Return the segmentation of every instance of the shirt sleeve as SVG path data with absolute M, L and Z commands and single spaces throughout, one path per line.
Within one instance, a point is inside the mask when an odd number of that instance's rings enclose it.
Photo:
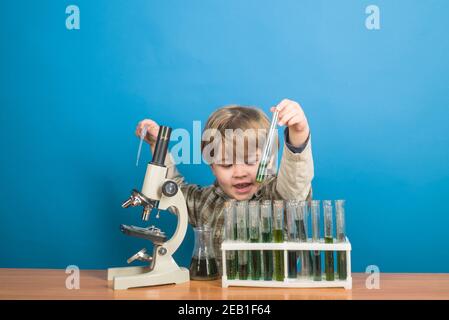
M 314 166 L 312 152 L 311 133 L 305 143 L 305 146 L 301 146 L 296 149 L 302 149 L 299 153 L 292 150 L 287 144 L 284 146 L 276 183 L 276 189 L 283 199 L 287 199 L 306 200 L 311 192 L 311 183 L 314 176 Z M 288 140 L 288 134 L 286 138 Z
M 310 131 L 306 140 L 303 144 L 298 147 L 293 146 L 290 142 L 289 135 L 289 131 L 287 126 L 284 130 L 284 141 L 286 146 L 294 153 L 301 153 L 306 147 L 309 141 L 310 135 Z

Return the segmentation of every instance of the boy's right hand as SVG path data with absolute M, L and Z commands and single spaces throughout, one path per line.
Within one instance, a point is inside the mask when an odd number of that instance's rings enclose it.
M 145 138 L 144 138 L 146 142 L 150 144 L 151 147 L 154 147 L 157 137 L 159 130 L 159 125 L 154 121 L 150 119 L 145 119 L 141 121 L 140 121 L 137 125 L 135 133 L 140 140 L 140 136 L 145 126 L 147 126 L 147 132 Z

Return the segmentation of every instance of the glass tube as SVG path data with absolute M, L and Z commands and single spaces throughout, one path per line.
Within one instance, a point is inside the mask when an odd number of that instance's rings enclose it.
M 249 208 L 248 213 L 249 230 L 250 242 L 255 243 L 260 242 L 260 222 L 259 201 L 250 201 L 248 205 Z M 261 276 L 261 250 L 251 250 L 250 253 L 250 272 L 252 280 L 259 280 Z
M 235 201 L 229 200 L 224 203 L 224 212 L 225 234 L 225 241 L 231 241 L 236 240 L 236 232 Z M 229 251 L 229 249 L 226 253 L 226 269 L 227 278 L 231 280 L 235 279 L 237 274 L 238 267 L 238 263 L 236 251 Z
M 294 200 L 286 201 L 287 221 L 287 237 L 288 241 L 293 242 L 299 242 L 298 231 L 297 217 L 297 213 L 298 201 Z M 288 251 L 288 278 L 297 278 L 297 260 L 298 256 L 297 251 Z
M 262 242 L 266 243 L 270 243 L 273 239 L 272 234 L 272 205 L 271 200 L 266 200 L 261 202 L 260 206 L 261 220 L 261 226 Z M 263 250 L 263 279 L 267 281 L 272 280 L 273 274 L 273 251 L 269 250 Z
M 297 222 L 299 238 L 299 242 L 307 242 L 308 236 L 308 223 L 307 225 L 308 217 L 308 206 L 306 201 L 300 201 L 298 206 L 297 215 Z M 300 259 L 301 265 L 299 276 L 304 279 L 308 279 L 312 273 L 312 259 L 310 251 L 300 251 L 299 255 Z
M 284 240 L 284 229 L 283 231 L 284 223 L 284 205 L 283 200 L 275 200 L 273 203 L 273 239 L 275 243 L 282 243 Z M 279 281 L 284 281 L 284 260 L 283 251 L 279 250 L 274 250 L 274 280 Z
M 341 242 L 341 243 L 346 241 L 345 228 L 345 200 L 335 200 L 336 220 L 336 224 L 337 242 Z M 337 251 L 337 273 L 340 280 L 346 280 L 347 276 L 347 268 L 346 251 Z
M 320 242 L 320 200 L 312 200 L 311 203 L 312 225 L 312 242 Z M 321 260 L 321 251 L 313 251 L 312 259 L 313 279 L 315 281 L 322 281 Z
M 248 201 L 238 201 L 236 206 L 237 228 L 237 235 L 238 241 L 244 242 L 248 242 L 248 223 L 247 225 L 248 219 Z M 238 261 L 239 267 L 238 271 L 239 279 L 244 280 L 248 278 L 248 250 L 238 250 Z
M 324 216 L 324 235 L 325 243 L 333 243 L 333 225 L 332 206 L 332 202 L 329 200 L 323 200 Z M 334 251 L 325 251 L 325 272 L 327 281 L 334 281 Z

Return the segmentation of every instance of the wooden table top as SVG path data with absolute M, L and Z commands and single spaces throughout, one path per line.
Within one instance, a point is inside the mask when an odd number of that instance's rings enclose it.
M 192 281 L 182 284 L 130 289 L 116 292 L 112 288 L 112 282 L 107 280 L 107 272 L 103 270 L 80 270 L 80 289 L 74 289 L 70 290 L 66 288 L 66 280 L 69 275 L 62 269 L 0 269 L 0 300 L 31 299 L 85 299 L 89 300 L 118 299 L 206 300 L 244 300 L 248 299 L 261 300 L 288 300 L 311 299 L 319 300 L 328 299 L 334 300 L 341 299 L 439 299 L 449 300 L 449 274 L 380 274 L 380 289 L 367 289 L 365 284 L 368 274 L 360 273 L 353 273 L 353 290 L 346 290 L 341 288 L 325 289 L 272 288 L 233 287 L 221 288 L 221 280 L 209 281 Z

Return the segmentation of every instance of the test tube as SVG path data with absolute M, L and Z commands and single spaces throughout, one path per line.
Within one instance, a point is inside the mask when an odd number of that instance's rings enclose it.
M 249 210 L 248 211 L 249 216 L 248 217 L 250 242 L 255 243 L 260 242 L 260 222 L 259 201 L 250 201 L 248 205 Z M 261 276 L 261 250 L 251 250 L 250 253 L 251 260 L 250 268 L 251 280 L 259 280 Z
M 266 173 L 268 165 L 270 161 L 272 150 L 273 142 L 276 137 L 276 128 L 278 120 L 279 111 L 277 109 L 273 115 L 270 126 L 267 139 L 266 139 L 264 148 L 262 154 L 258 169 L 256 176 L 256 182 L 262 183 L 267 175 Z
M 335 200 L 336 220 L 336 224 L 337 242 L 341 242 L 341 243 L 346 241 L 345 228 L 345 200 Z M 347 276 L 347 268 L 346 251 L 337 251 L 337 270 L 338 276 L 340 280 L 346 280 Z
M 332 202 L 329 200 L 323 200 L 324 216 L 324 235 L 325 243 L 333 243 L 333 225 L 332 206 Z M 327 281 L 333 281 L 335 277 L 334 274 L 334 251 L 325 251 L 325 272 Z
M 284 229 L 283 231 L 284 223 L 284 205 L 283 200 L 273 200 L 273 239 L 275 243 L 282 243 L 284 240 Z M 284 260 L 283 251 L 279 250 L 274 250 L 274 279 L 277 281 L 284 281 Z
M 320 242 L 320 200 L 312 200 L 311 203 L 312 225 L 312 242 Z M 321 260 L 321 252 L 316 250 L 313 253 L 312 258 L 313 280 L 316 281 L 322 281 Z
M 229 200 L 224 203 L 224 211 L 225 237 L 226 240 L 231 241 L 236 240 L 236 232 L 235 201 Z M 237 274 L 238 267 L 238 263 L 236 251 L 231 251 L 227 250 L 226 253 L 226 270 L 227 278 L 231 280 L 235 279 Z
M 307 242 L 308 236 L 308 230 L 307 226 L 308 216 L 309 211 L 308 210 L 308 206 L 306 201 L 300 201 L 298 206 L 297 215 L 297 222 L 299 238 L 299 242 Z M 310 251 L 300 251 L 299 258 L 300 256 L 301 267 L 299 276 L 304 279 L 308 279 L 312 273 L 312 259 Z
M 297 217 L 297 213 L 298 201 L 294 200 L 290 200 L 286 202 L 287 220 L 287 235 L 288 241 L 293 242 L 299 242 L 298 231 Z M 288 278 L 297 278 L 297 260 L 298 258 L 297 251 L 288 251 Z
M 248 241 L 248 223 L 247 225 L 248 217 L 248 201 L 238 201 L 236 206 L 237 228 L 237 236 L 239 241 L 246 242 Z M 239 279 L 244 280 L 248 279 L 248 251 L 244 250 L 238 250 L 238 261 L 239 267 L 238 271 Z
M 270 243 L 273 239 L 272 234 L 272 205 L 271 200 L 265 200 L 260 203 L 261 222 L 261 226 L 262 242 L 266 243 Z M 273 251 L 269 250 L 263 250 L 263 279 L 267 281 L 272 280 L 273 274 Z

